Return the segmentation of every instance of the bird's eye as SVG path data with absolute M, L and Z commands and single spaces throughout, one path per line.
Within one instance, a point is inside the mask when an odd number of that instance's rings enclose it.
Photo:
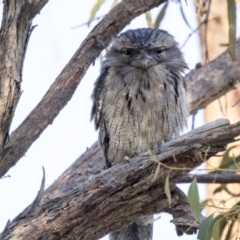
M 155 53 L 157 54 L 161 54 L 165 52 L 165 48 L 163 47 L 156 49 Z
M 127 55 L 128 56 L 133 55 L 133 50 L 129 49 L 123 49 L 122 52 L 123 55 Z

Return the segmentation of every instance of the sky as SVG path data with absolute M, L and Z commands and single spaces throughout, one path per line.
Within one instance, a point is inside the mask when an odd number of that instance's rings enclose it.
M 0 180 L 0 233 L 4 227 L 7 221 L 11 220 L 33 201 L 39 189 L 42 177 L 42 165 L 46 169 L 46 189 L 55 180 L 89 147 L 97 140 L 98 133 L 94 130 L 94 126 L 90 119 L 91 101 L 90 96 L 93 89 L 93 85 L 99 74 L 100 65 L 98 60 L 95 65 L 90 67 L 85 75 L 71 100 L 55 119 L 52 125 L 48 127 L 27 152 L 23 158 L 6 174 L 11 176 Z M 17 108 L 11 128 L 11 132 L 23 121 L 32 109 L 36 106 L 50 86 L 78 48 L 81 43 L 97 22 L 93 22 L 89 28 L 86 24 L 77 28 L 73 28 L 88 21 L 91 10 L 96 0 L 81 1 L 77 0 L 51 0 L 34 20 L 32 25 L 37 25 L 31 36 L 24 64 L 22 88 L 23 92 Z M 192 30 L 187 27 L 180 14 L 179 5 L 171 1 L 161 28 L 172 34 L 181 46 Z M 173 218 L 167 214 L 155 215 L 160 219 L 154 222 L 154 240 L 177 239 L 185 240 L 196 239 L 196 235 L 190 236 L 177 237 L 174 227 L 169 221 Z M 200 60 L 199 39 L 195 33 L 181 50 L 190 69 L 193 69 Z M 190 0 L 187 7 L 184 0 L 183 5 L 186 16 L 194 30 L 197 26 L 195 11 Z M 147 26 L 144 15 L 133 20 L 123 31 Z M 113 1 L 107 0 L 96 16 L 101 16 L 108 12 Z M 195 126 L 203 125 L 203 113 L 199 111 L 196 121 Z M 200 198 L 205 199 L 205 188 L 201 187 Z M 160 9 L 154 9 L 151 14 L 155 17 Z M 187 193 L 188 184 L 182 187 Z M 0 8 L 2 12 L 2 3 Z

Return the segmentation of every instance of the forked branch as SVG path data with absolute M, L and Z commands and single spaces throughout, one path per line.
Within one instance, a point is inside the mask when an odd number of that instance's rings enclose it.
M 51 194 L 46 195 L 39 208 L 28 216 L 23 213 L 9 224 L 7 234 L 2 239 L 22 239 L 26 240 L 31 239 L 75 239 L 97 239 L 111 232 L 129 224 L 144 215 L 165 211 L 170 212 L 174 216 L 185 201 L 179 197 L 179 191 L 176 187 L 177 182 L 192 169 L 198 167 L 202 162 L 201 154 L 207 153 L 207 159 L 218 152 L 224 150 L 227 144 L 233 142 L 240 132 L 240 122 L 230 125 L 227 119 L 221 119 L 194 130 L 176 139 L 164 144 L 161 154 L 150 156 L 135 157 L 129 161 L 106 170 L 93 177 L 81 184 L 71 185 L 72 189 L 51 199 Z M 170 208 L 164 192 L 164 185 L 166 177 L 170 173 L 170 186 L 172 197 L 172 203 Z M 156 167 L 156 160 L 162 163 L 161 170 L 153 182 L 153 178 Z M 194 222 L 191 212 L 186 210 L 184 214 L 188 216 L 188 224 L 197 226 Z M 187 224 L 179 220 L 175 220 L 178 230 L 180 225 Z

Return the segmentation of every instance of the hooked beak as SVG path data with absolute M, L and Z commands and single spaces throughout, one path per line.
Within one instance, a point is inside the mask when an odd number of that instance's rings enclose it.
M 150 59 L 146 57 L 146 58 L 139 59 L 135 60 L 130 64 L 133 66 L 139 68 L 146 69 L 155 65 L 157 65 L 157 61 L 152 59 Z

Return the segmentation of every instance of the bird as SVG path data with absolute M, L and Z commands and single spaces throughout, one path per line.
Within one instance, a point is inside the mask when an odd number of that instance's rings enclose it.
M 156 149 L 160 150 L 163 143 L 172 139 L 179 135 L 180 131 L 186 126 L 186 121 L 189 114 L 186 95 L 186 85 L 182 75 L 187 66 L 182 53 L 173 37 L 166 30 L 147 28 L 140 28 L 126 31 L 122 33 L 113 40 L 103 62 L 100 75 L 95 82 L 94 89 L 92 95 L 93 104 L 91 114 L 91 118 L 95 123 L 95 128 L 99 130 L 99 141 L 103 151 L 107 168 L 122 162 L 143 152 Z
M 167 31 L 159 29 L 145 28 L 140 28 L 123 32 L 113 40 L 102 64 L 100 75 L 95 82 L 92 96 L 93 104 L 91 114 L 91 119 L 94 120 L 95 128 L 99 130 L 99 142 L 103 150 L 107 169 L 126 160 L 147 151 L 161 151 L 162 144 L 178 136 L 180 132 L 186 124 L 187 118 L 189 114 L 186 95 L 186 85 L 182 75 L 187 67 L 186 63 L 176 41 Z M 110 234 L 110 240 L 141 240 L 152 239 L 152 229 L 153 215 L 143 217 L 125 228 L 119 230 Z

